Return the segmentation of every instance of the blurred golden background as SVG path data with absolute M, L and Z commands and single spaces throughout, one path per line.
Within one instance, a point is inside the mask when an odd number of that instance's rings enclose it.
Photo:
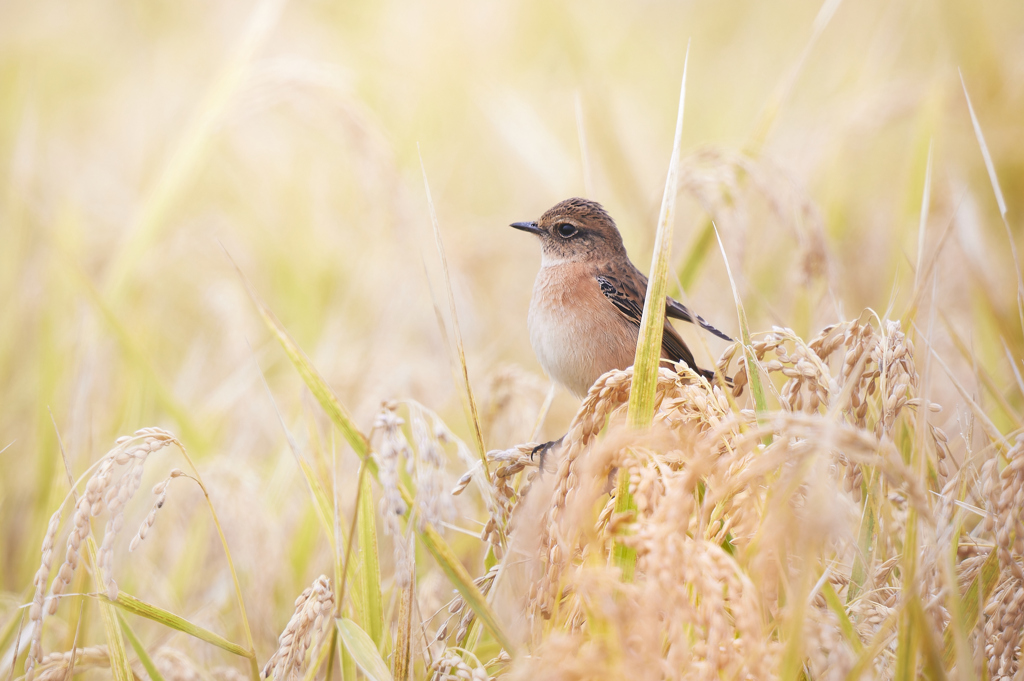
M 117 436 L 154 424 L 177 433 L 208 474 L 248 599 L 261 658 L 270 652 L 297 593 L 329 565 L 302 479 L 256 365 L 265 373 L 277 407 L 303 450 L 352 460 L 254 311 L 232 258 L 368 432 L 382 399 L 414 399 L 436 411 L 469 442 L 449 340 L 452 330 L 423 181 L 425 171 L 440 224 L 472 383 L 482 410 L 488 449 L 528 441 L 549 386 L 530 349 L 525 317 L 540 254 L 536 240 L 506 227 L 575 194 L 597 199 L 615 216 L 635 264 L 649 268 L 687 46 L 690 52 L 674 259 L 687 302 L 720 329 L 737 334 L 736 313 L 721 254 L 706 226 L 714 218 L 754 331 L 786 326 L 805 336 L 869 308 L 898 319 L 917 301 L 942 311 L 930 333 L 936 350 L 1005 432 L 1019 422 L 1022 336 L 1012 238 L 1020 242 L 1024 160 L 1024 2 L 655 2 L 192 2 L 18 2 L 0 3 L 0 547 L 3 624 L 25 603 L 47 519 L 68 490 L 61 448 L 75 477 L 109 449 Z M 196 489 L 173 489 L 152 541 L 116 569 L 122 587 L 231 631 L 230 587 Z M 950 407 L 937 420 L 950 434 L 970 431 L 959 397 L 944 372 L 932 365 L 934 400 Z M 1005 227 L 966 103 L 960 69 L 1008 207 Z M 562 434 L 577 402 L 559 392 L 542 433 Z M 707 367 L 726 346 L 680 326 Z M 52 649 L 74 635 L 56 628 Z

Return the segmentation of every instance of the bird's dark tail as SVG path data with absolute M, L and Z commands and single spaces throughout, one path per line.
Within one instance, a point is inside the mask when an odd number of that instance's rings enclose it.
M 667 298 L 666 307 L 666 315 L 671 318 L 674 318 L 693 323 L 697 325 L 716 336 L 722 339 L 731 342 L 735 342 L 732 338 L 709 323 L 702 317 L 694 313 L 688 308 L 672 298 Z

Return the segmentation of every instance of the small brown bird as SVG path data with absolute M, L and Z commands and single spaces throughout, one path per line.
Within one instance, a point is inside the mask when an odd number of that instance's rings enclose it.
M 512 227 L 535 234 L 540 238 L 542 249 L 541 267 L 535 282 L 528 320 L 531 342 L 539 361 L 547 374 L 581 399 L 600 375 L 612 369 L 624 369 L 633 365 L 648 280 L 630 261 L 614 221 L 599 203 L 581 198 L 571 198 L 555 205 L 534 222 L 515 222 Z M 675 318 L 695 323 L 722 339 L 733 340 L 675 300 L 667 296 L 665 325 L 662 342 L 662 359 L 674 362 L 682 362 L 711 381 L 715 372 L 698 368 L 691 352 L 668 318 Z

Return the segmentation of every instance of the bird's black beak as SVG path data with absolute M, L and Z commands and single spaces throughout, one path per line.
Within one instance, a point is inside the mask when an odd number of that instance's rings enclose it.
M 510 226 L 517 229 L 539 235 L 543 233 L 543 230 L 539 228 L 536 222 L 518 222 L 510 224 Z

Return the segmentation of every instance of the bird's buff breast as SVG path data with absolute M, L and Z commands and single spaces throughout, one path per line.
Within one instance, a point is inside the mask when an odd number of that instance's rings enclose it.
M 536 279 L 528 319 L 531 343 L 538 359 L 547 374 L 578 397 L 583 397 L 597 378 L 608 370 L 626 368 L 633 363 L 636 345 L 637 331 L 604 296 L 589 267 L 579 263 L 565 263 L 543 266 Z

